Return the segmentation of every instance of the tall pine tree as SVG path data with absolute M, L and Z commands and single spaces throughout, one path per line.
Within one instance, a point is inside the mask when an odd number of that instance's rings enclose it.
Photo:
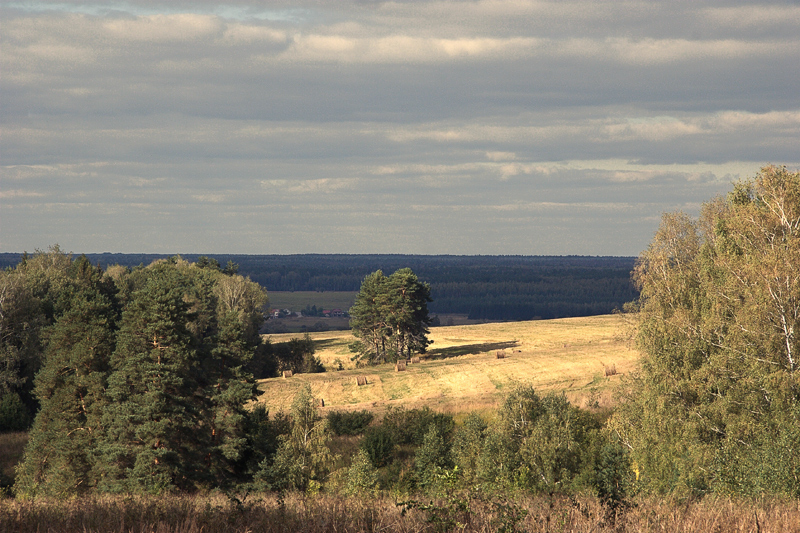
M 99 432 L 101 415 L 105 405 L 104 390 L 110 356 L 114 349 L 116 318 L 116 311 L 100 270 L 93 268 L 84 256 L 73 263 L 69 269 L 71 284 L 63 286 L 54 306 L 57 317 L 54 324 L 45 330 L 46 345 L 43 366 L 36 376 L 34 392 L 40 403 L 40 408 L 31 431 L 23 461 L 18 468 L 16 487 L 18 493 L 31 495 L 40 494 L 62 496 L 86 491 L 96 486 L 92 473 L 92 452 Z

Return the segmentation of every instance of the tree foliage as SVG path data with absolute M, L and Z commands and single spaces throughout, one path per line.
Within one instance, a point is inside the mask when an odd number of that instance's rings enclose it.
M 56 247 L 23 260 L 14 270 L 3 273 L 0 304 L 8 303 L 2 313 L 3 389 L 16 396 L 26 393 L 26 383 L 32 382 L 31 398 L 39 407 L 17 478 L 16 489 L 19 494 L 64 496 L 94 489 L 118 492 L 159 492 L 176 489 L 193 490 L 209 486 L 225 486 L 237 477 L 249 445 L 244 405 L 257 394 L 252 376 L 243 370 L 262 341 L 257 333 L 267 296 L 257 285 L 233 272 L 189 263 L 178 257 L 134 269 L 114 268 L 104 272 L 83 257 L 74 260 Z
M 427 338 L 431 321 L 429 316 L 427 304 L 431 301 L 429 285 L 419 281 L 416 275 L 409 268 L 403 268 L 387 277 L 379 270 L 367 276 L 362 283 L 360 291 L 350 312 L 351 319 L 350 324 L 354 335 L 359 340 L 350 347 L 356 354 L 355 358 L 366 363 L 376 364 L 409 358 L 416 353 L 424 353 L 431 341 Z
M 113 302 L 104 294 L 104 281 L 100 270 L 92 266 L 82 256 L 69 267 L 71 283 L 65 287 L 57 301 L 59 312 L 54 324 L 45 330 L 46 345 L 43 364 L 36 376 L 34 393 L 40 404 L 26 449 L 25 458 L 18 471 L 17 491 L 31 494 L 66 495 L 85 491 L 94 486 L 91 452 L 95 447 L 101 426 L 101 417 L 107 403 L 105 392 L 110 356 L 114 350 L 117 315 Z
M 328 474 L 335 458 L 332 454 L 328 445 L 332 435 L 326 419 L 319 416 L 310 386 L 306 385 L 297 395 L 293 402 L 291 412 L 291 431 L 279 438 L 280 444 L 272 462 L 268 460 L 263 461 L 256 476 L 256 486 L 273 490 L 294 490 L 315 492 L 320 489 Z
M 797 373 L 800 323 L 800 174 L 772 166 L 763 168 L 754 180 L 738 183 L 726 199 L 718 198 L 706 203 L 697 221 L 681 213 L 665 214 L 657 234 L 638 260 L 633 276 L 642 294 L 638 306 L 638 342 L 645 355 L 640 376 L 634 382 L 629 398 L 611 423 L 631 452 L 643 484 L 652 491 L 700 494 L 711 491 L 742 493 L 768 492 L 800 495 L 800 423 L 800 379 Z

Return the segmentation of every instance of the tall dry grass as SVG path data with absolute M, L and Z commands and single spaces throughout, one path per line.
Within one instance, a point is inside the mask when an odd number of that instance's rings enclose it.
M 91 497 L 66 501 L 41 500 L 31 501 L 0 500 L 0 531 L 27 533 L 117 532 L 121 533 L 298 532 L 422 532 L 442 530 L 427 520 L 429 514 L 418 509 L 403 513 L 393 500 L 386 497 L 371 499 L 347 498 L 325 495 L 307 498 L 293 494 L 282 500 L 273 495 L 250 496 L 241 503 L 216 494 L 212 496 L 128 497 Z M 519 498 L 511 502 L 528 513 L 517 525 L 517 531 L 544 532 L 638 532 L 731 533 L 754 532 L 787 533 L 800 531 L 800 502 L 780 500 L 746 501 L 718 498 L 680 504 L 653 500 L 642 501 L 618 517 L 613 525 L 597 501 L 592 498 Z M 488 532 L 511 526 L 507 512 L 495 502 L 476 501 L 470 502 L 470 512 L 457 514 L 454 530 L 468 532 Z

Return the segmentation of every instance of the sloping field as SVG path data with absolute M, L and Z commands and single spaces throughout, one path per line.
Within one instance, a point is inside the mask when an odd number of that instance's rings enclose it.
M 309 383 L 315 396 L 324 400 L 325 409 L 365 409 L 381 411 L 392 405 L 412 407 L 429 406 L 433 409 L 453 413 L 494 408 L 510 388 L 518 384 L 531 384 L 539 392 L 562 391 L 578 406 L 611 405 L 622 377 L 636 368 L 639 356 L 629 337 L 629 330 L 622 315 L 606 315 L 593 317 L 433 328 L 431 332 L 433 343 L 419 364 L 408 365 L 406 371 L 396 372 L 390 364 L 358 369 L 353 367 L 347 345 L 354 339 L 349 332 L 326 332 L 310 334 L 317 344 L 317 355 L 328 369 L 335 369 L 337 359 L 345 364 L 345 370 L 262 380 L 260 386 L 264 393 L 260 398 L 272 412 L 288 410 L 296 393 L 304 383 Z M 272 335 L 273 343 L 288 340 L 293 335 Z M 366 376 L 368 385 L 357 386 L 357 376 Z M 606 369 L 615 367 L 616 375 L 607 375 Z M 506 357 L 497 358 L 498 351 Z

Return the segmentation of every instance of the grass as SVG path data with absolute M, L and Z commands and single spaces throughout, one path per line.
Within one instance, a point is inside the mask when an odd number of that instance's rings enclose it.
M 349 331 L 311 333 L 320 359 L 328 370 L 336 369 L 337 360 L 344 363 L 345 371 L 298 375 L 289 379 L 275 378 L 261 381 L 260 388 L 265 392 L 260 398 L 272 412 L 288 410 L 297 391 L 307 382 L 316 396 L 324 398 L 326 409 L 365 409 L 381 411 L 392 405 L 402 405 L 410 408 L 425 406 L 455 414 L 467 411 L 488 411 L 496 407 L 510 388 L 519 383 L 532 384 L 539 392 L 563 392 L 574 404 L 585 407 L 608 407 L 614 403 L 614 394 L 625 375 L 636 368 L 640 354 L 632 347 L 625 318 L 619 314 L 592 317 L 539 321 L 482 324 L 433 328 L 430 337 L 433 342 L 420 364 L 408 365 L 406 372 L 394 372 L 394 365 L 389 364 L 356 369 L 347 345 L 354 340 Z M 368 376 L 368 386 L 357 387 L 355 378 L 360 375 Z M 296 335 L 270 335 L 272 342 L 282 342 Z M 605 376 L 605 369 L 614 366 L 617 375 Z M 504 351 L 505 359 L 496 359 L 496 351 Z
M 345 532 L 417 532 L 438 530 L 429 521 L 433 513 L 413 509 L 404 513 L 394 500 L 387 497 L 364 499 L 322 494 L 311 497 L 293 494 L 281 496 L 255 494 L 248 497 L 226 497 L 222 495 L 122 496 L 95 496 L 66 500 L 0 500 L 0 530 L 21 533 L 96 533 L 103 532 L 152 533 L 250 532 L 279 533 L 300 531 L 312 533 Z M 759 501 L 712 498 L 679 504 L 657 500 L 639 500 L 612 525 L 596 499 L 587 497 L 517 497 L 501 495 L 490 501 L 469 500 L 467 509 L 454 515 L 460 524 L 457 531 L 474 532 L 509 530 L 534 532 L 605 531 L 653 532 L 678 531 L 686 533 L 768 531 L 772 533 L 797 532 L 800 521 L 800 503 L 796 500 L 765 500 Z M 511 512 L 521 510 L 518 522 L 510 517 Z M 447 502 L 438 502 L 444 510 L 448 508 Z
M 12 482 L 15 476 L 15 466 L 21 461 L 28 438 L 27 432 L 12 432 L 8 433 L 0 433 L 0 487 Z

